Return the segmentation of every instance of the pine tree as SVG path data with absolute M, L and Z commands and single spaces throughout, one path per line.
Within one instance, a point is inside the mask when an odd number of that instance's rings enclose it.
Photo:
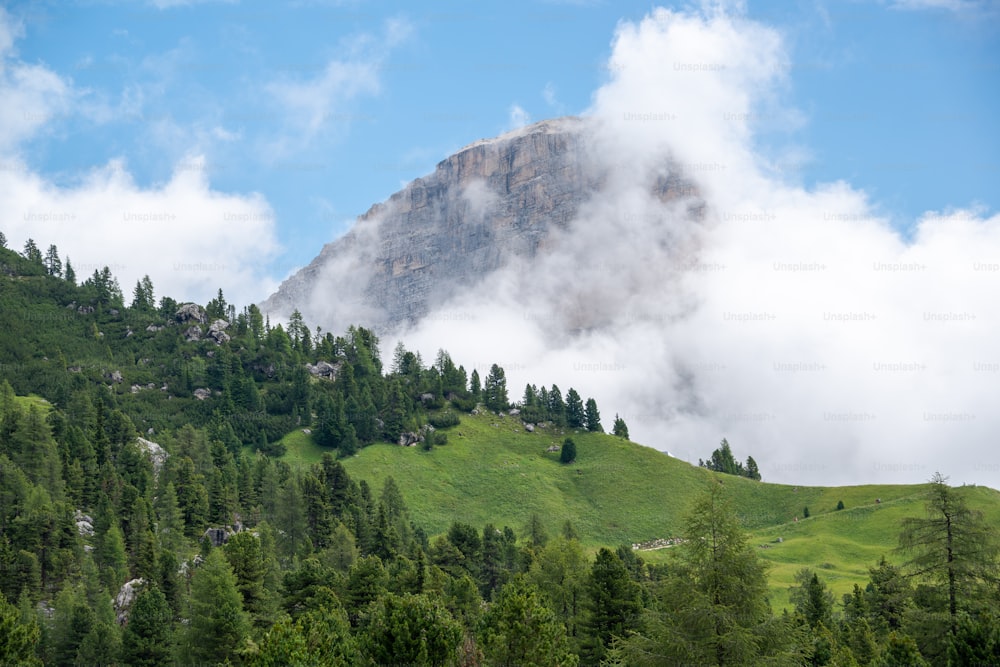
M 481 626 L 484 653 L 490 664 L 501 665 L 531 665 L 546 666 L 575 665 L 578 657 L 570 652 L 565 627 L 542 601 L 536 588 L 520 575 L 501 589 L 496 599 L 482 619 Z
M 616 413 L 613 428 L 613 435 L 620 437 L 626 440 L 629 440 L 629 433 L 628 428 L 624 420 Z
M 190 621 L 186 631 L 184 644 L 189 661 L 199 663 L 217 663 L 235 659 L 250 631 L 250 620 L 244 610 L 236 576 L 220 549 L 212 549 L 203 563 L 194 573 L 191 580 Z
M 593 398 L 588 398 L 586 402 L 585 413 L 585 425 L 587 430 L 591 432 L 603 432 L 600 416 L 596 402 Z
M 950 618 L 950 633 L 953 637 L 957 631 L 960 607 L 967 609 L 988 585 L 997 580 L 998 544 L 996 534 L 985 520 L 982 512 L 969 509 L 960 493 L 948 486 L 946 477 L 936 472 L 932 478 L 926 518 L 909 518 L 904 520 L 899 540 L 901 550 L 912 555 L 905 568 L 914 575 L 924 577 L 945 588 L 947 599 L 947 611 Z
M 439 599 L 424 594 L 416 595 L 409 594 L 399 595 L 389 593 L 378 598 L 372 607 L 360 635 L 362 650 L 377 664 L 428 666 L 444 664 L 454 655 L 462 636 L 461 626 L 452 616 Z
M 744 470 L 744 474 L 747 478 L 759 481 L 761 477 L 757 463 L 752 456 L 748 456 Z M 839 510 L 843 508 L 842 504 L 841 502 Z
M 41 252 L 32 238 L 28 238 L 24 246 L 23 255 L 28 261 L 36 264 L 43 265 L 43 257 Z
M 65 264 L 64 278 L 69 284 L 74 285 L 76 284 L 76 275 L 75 271 L 72 266 L 69 257 L 67 256 Z
M 574 428 L 579 428 L 584 426 L 586 418 L 584 407 L 581 397 L 573 387 L 567 391 L 566 398 L 565 416 L 567 426 Z
M 0 592 L 0 665 L 14 665 L 39 666 L 43 663 L 36 657 L 35 651 L 41 637 L 40 627 L 35 623 L 26 623 L 21 620 L 18 609 L 7 601 L 5 597 Z
M 44 265 L 49 276 L 62 277 L 62 263 L 58 255 L 57 247 L 54 244 L 49 246 L 44 261 Z
M 487 377 L 483 389 L 483 402 L 488 409 L 495 411 L 501 411 L 507 409 L 509 404 L 504 370 L 496 364 L 493 364 Z
M 624 638 L 639 626 L 639 615 L 642 608 L 640 587 L 632 579 L 625 565 L 614 551 L 601 547 L 593 563 L 587 583 L 588 598 L 587 603 L 588 615 L 585 625 L 588 636 L 583 652 L 594 663 L 603 658 L 614 637 Z

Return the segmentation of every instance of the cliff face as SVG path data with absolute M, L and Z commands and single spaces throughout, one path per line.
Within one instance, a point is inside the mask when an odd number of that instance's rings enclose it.
M 285 281 L 260 307 L 266 313 L 286 317 L 297 307 L 308 321 L 336 331 L 354 322 L 385 331 L 416 322 L 460 292 L 470 288 L 514 258 L 533 258 L 553 242 L 553 231 L 568 229 L 583 203 L 604 184 L 613 165 L 601 166 L 599 157 L 592 154 L 586 122 L 580 119 L 566 118 L 544 121 L 489 140 L 475 142 L 438 164 L 434 173 L 414 181 L 384 203 L 373 206 L 345 236 L 325 246 L 313 262 Z M 651 186 L 657 196 L 665 201 L 692 190 L 677 174 L 665 176 Z

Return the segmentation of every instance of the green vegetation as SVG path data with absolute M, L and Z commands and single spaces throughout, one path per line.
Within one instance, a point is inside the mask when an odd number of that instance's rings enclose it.
M 270 325 L 252 305 L 238 313 L 221 292 L 205 306 L 154 298 L 151 280 L 138 281 L 128 306 L 113 274 L 100 269 L 78 286 L 53 245 L 44 255 L 32 241 L 21 254 L 0 248 L 0 383 L 0 664 L 66 664 L 427 664 L 992 664 L 1000 653 L 1000 606 L 997 602 L 999 493 L 982 487 L 950 488 L 942 476 L 917 486 L 801 487 L 763 483 L 753 457 L 740 465 L 724 439 L 707 464 L 694 466 L 629 441 L 627 425 L 616 415 L 611 436 L 604 433 L 596 403 L 570 390 L 528 384 L 521 402 L 510 403 L 503 369 L 493 363 L 483 383 L 440 350 L 431 366 L 399 344 L 385 373 L 375 333 L 353 326 L 341 336 L 311 330 L 296 312 L 285 327 Z

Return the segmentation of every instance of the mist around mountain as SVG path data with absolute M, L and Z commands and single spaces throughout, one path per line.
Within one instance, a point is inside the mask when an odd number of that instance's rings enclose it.
M 991 301 L 1000 246 L 1000 219 L 975 208 L 930 211 L 917 221 L 894 220 L 866 193 L 845 182 L 799 183 L 790 162 L 802 147 L 782 143 L 781 125 L 800 122 L 796 110 L 782 106 L 782 90 L 791 64 L 781 33 L 744 17 L 720 12 L 656 10 L 640 22 L 621 24 L 613 42 L 608 77 L 581 118 L 544 121 L 464 148 L 372 210 L 263 304 L 278 316 L 298 309 L 327 329 L 337 330 L 357 316 L 428 357 L 442 344 L 483 372 L 498 358 L 516 386 L 543 375 L 618 407 L 638 439 L 692 462 L 703 454 L 696 444 L 729 436 L 774 462 L 771 473 L 781 481 L 821 483 L 919 483 L 946 463 L 956 462 L 955 479 L 997 486 L 1000 463 L 988 442 L 1000 426 L 993 404 L 999 367 L 992 341 L 998 325 Z

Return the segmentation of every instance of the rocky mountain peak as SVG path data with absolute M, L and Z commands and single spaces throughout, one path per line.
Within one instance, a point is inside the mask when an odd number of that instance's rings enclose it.
M 531 259 L 545 252 L 559 230 L 566 230 L 591 195 L 601 189 L 614 165 L 602 164 L 591 140 L 592 129 L 584 118 L 566 117 L 538 122 L 491 139 L 475 141 L 439 163 L 433 173 L 417 179 L 365 213 L 344 236 L 326 245 L 311 263 L 283 282 L 277 292 L 260 305 L 263 312 L 284 318 L 297 308 L 307 321 L 337 331 L 354 322 L 387 332 L 417 321 L 461 291 L 469 289 L 514 258 Z M 649 186 L 663 199 L 692 192 L 677 172 L 664 171 L 665 177 Z

